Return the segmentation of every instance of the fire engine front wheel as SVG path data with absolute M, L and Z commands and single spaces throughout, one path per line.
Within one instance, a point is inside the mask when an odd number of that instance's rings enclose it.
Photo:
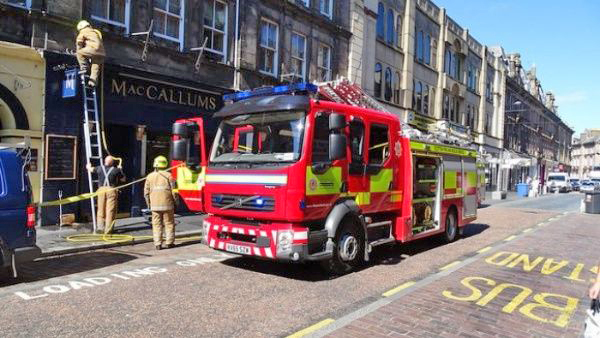
M 345 274 L 360 266 L 364 261 L 364 256 L 365 244 L 364 235 L 359 226 L 355 221 L 348 220 L 344 220 L 337 232 L 334 242 L 334 248 L 333 257 L 329 260 L 323 262 L 323 266 L 328 272 L 336 274 Z
M 445 224 L 444 241 L 448 243 L 452 242 L 456 240 L 458 235 L 458 226 L 456 212 L 454 209 L 450 209 L 447 214 Z

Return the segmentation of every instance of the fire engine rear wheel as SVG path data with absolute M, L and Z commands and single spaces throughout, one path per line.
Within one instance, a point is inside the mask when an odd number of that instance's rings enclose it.
M 345 219 L 338 229 L 334 242 L 334 248 L 333 257 L 329 260 L 323 262 L 324 268 L 329 272 L 336 274 L 345 274 L 360 266 L 364 261 L 364 249 L 365 241 L 363 232 L 357 222 L 349 219 Z
M 457 221 L 456 212 L 454 209 L 452 209 L 448 211 L 445 222 L 445 227 L 444 238 L 445 242 L 449 243 L 454 241 L 457 239 L 458 233 L 458 225 Z

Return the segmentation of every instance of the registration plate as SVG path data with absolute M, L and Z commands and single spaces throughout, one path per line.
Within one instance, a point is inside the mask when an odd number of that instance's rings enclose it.
M 240 254 L 249 255 L 251 254 L 251 249 L 250 247 L 232 244 L 226 244 L 226 251 L 227 251 Z

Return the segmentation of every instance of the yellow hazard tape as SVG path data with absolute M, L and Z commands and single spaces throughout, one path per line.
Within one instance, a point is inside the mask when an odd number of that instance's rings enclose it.
M 70 242 L 80 243 L 91 242 L 97 242 L 120 243 L 131 242 L 148 239 L 153 239 L 153 236 L 138 236 L 119 234 L 76 234 L 76 235 L 67 236 L 66 240 Z M 196 241 L 201 240 L 201 236 L 189 236 L 187 237 L 175 238 L 175 241 Z
M 92 193 L 86 193 L 57 200 L 38 203 L 37 206 L 42 207 L 57 206 L 61 205 L 74 203 L 85 200 L 93 198 L 98 196 L 99 194 L 97 191 Z M 146 177 L 141 178 L 120 186 L 111 188 L 101 192 L 102 194 L 113 190 L 119 190 L 132 185 L 145 181 Z M 183 163 L 178 165 L 165 169 L 165 171 L 169 171 L 173 169 L 183 165 Z

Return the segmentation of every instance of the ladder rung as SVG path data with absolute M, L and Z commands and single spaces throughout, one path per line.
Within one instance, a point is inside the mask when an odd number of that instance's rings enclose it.
M 93 159 L 101 159 L 101 157 L 99 156 L 91 156 L 88 158 Z

